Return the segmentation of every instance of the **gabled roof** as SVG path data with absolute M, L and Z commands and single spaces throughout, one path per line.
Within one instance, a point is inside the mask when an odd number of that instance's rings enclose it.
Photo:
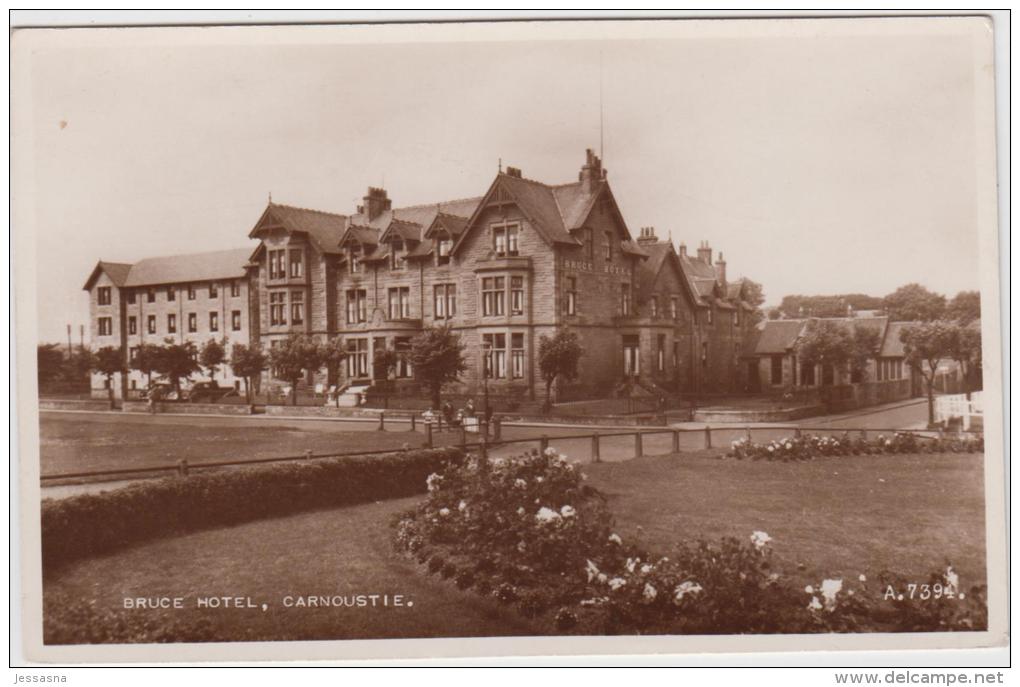
M 246 248 L 144 259 L 132 265 L 129 273 L 124 283 L 125 287 L 149 286 L 166 284 L 240 278 L 244 277 L 251 248 Z
M 671 242 L 656 242 L 654 243 L 646 243 L 641 246 L 647 259 L 637 264 L 635 276 L 636 285 L 635 292 L 639 301 L 644 301 L 652 294 L 660 271 L 666 262 L 674 252 Z
M 508 191 L 520 209 L 531 221 L 539 233 L 547 242 L 579 245 L 579 241 L 571 235 L 564 220 L 564 212 L 558 203 L 554 187 L 533 180 L 501 173 L 497 177 L 497 184 Z M 577 195 L 561 194 L 565 199 L 572 198 L 576 205 Z M 565 209 L 567 213 L 574 212 L 572 206 Z
M 464 232 L 468 224 L 469 218 L 450 214 L 446 212 L 439 211 L 431 224 L 422 235 L 426 238 L 431 238 L 438 230 L 444 230 L 454 239 Z
M 290 232 L 306 235 L 322 253 L 339 253 L 339 242 L 349 224 L 349 218 L 343 215 L 270 202 L 254 229 L 250 232 L 249 237 L 257 238 L 263 228 L 270 225 L 279 225 Z
M 421 241 L 422 226 L 416 223 L 394 218 L 382 233 L 379 238 L 379 243 L 388 242 L 397 236 L 404 241 Z
M 806 320 L 768 320 L 764 322 L 753 353 L 761 355 L 786 353 L 793 348 L 807 322 Z
M 394 220 L 398 221 L 416 224 L 422 227 L 429 227 L 438 214 L 442 213 L 464 217 L 468 217 L 472 215 L 482 199 L 480 196 L 446 201 L 385 210 L 372 219 L 366 213 L 357 213 L 349 217 L 350 223 L 380 231 L 387 229 Z
M 90 290 L 100 274 L 105 272 L 115 286 L 120 287 L 124 286 L 132 266 L 130 263 L 119 263 L 99 261 L 90 274 L 83 288 L 85 290 Z
M 879 357 L 905 357 L 906 354 L 903 343 L 900 338 L 902 332 L 909 327 L 918 324 L 915 322 L 905 321 L 889 322 L 880 346 Z

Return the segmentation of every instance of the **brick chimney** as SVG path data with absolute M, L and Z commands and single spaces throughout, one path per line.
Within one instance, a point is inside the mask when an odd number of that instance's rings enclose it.
M 579 174 L 579 181 L 581 182 L 583 191 L 587 194 L 593 194 L 598 188 L 600 183 L 605 177 L 605 171 L 602 167 L 601 161 L 590 148 L 586 150 L 586 162 Z
M 637 244 L 651 244 L 658 243 L 658 240 L 656 236 L 654 227 L 650 226 L 646 227 L 641 227 L 639 237 L 637 240 Z
M 509 176 L 517 178 L 522 178 L 522 173 L 521 169 L 513 166 L 508 166 L 505 173 Z
M 687 247 L 685 242 L 681 241 L 679 245 L 679 254 L 682 258 L 687 256 Z
M 363 199 L 363 205 L 358 207 L 358 211 L 367 215 L 370 222 L 383 213 L 391 209 L 391 202 L 385 189 L 374 187 L 369 187 L 367 194 Z
M 697 253 L 698 255 L 698 259 L 707 264 L 712 265 L 712 251 L 707 241 L 702 241 L 699 246 Z
M 726 270 L 726 263 L 722 252 L 720 252 L 716 264 L 716 270 L 717 280 L 721 286 L 725 289 L 727 285 Z

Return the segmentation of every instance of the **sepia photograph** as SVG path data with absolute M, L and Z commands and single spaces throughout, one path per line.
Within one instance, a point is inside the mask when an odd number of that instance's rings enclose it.
M 992 647 L 1008 642 L 993 30 L 985 16 L 19 29 L 12 34 L 12 205 L 19 443 L 16 457 L 25 653 L 40 662 L 314 659 Z

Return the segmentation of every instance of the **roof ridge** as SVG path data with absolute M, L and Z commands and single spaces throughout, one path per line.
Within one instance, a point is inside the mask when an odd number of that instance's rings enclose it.
M 337 213 L 331 212 L 300 206 L 291 205 L 282 203 L 270 202 L 270 207 L 274 206 L 279 207 L 296 210 L 309 212 L 348 219 L 350 216 Z
M 247 247 L 235 247 L 235 248 L 211 250 L 186 253 L 179 253 L 168 255 L 161 255 L 142 258 L 134 263 L 118 263 L 121 264 L 126 264 L 129 266 L 134 266 L 145 260 L 154 260 L 184 258 L 221 253 L 239 252 L 244 251 L 249 254 L 253 248 Z
M 450 204 L 462 202 L 466 202 L 476 200 L 481 200 L 483 196 L 473 196 L 469 197 L 466 197 L 437 202 L 429 202 L 395 208 L 391 208 L 391 212 L 402 210 L 416 209 L 430 207 L 435 207 L 439 208 L 438 212 L 442 212 L 441 207 L 445 204 Z M 452 215 L 456 217 L 460 215 Z M 446 214 L 453 214 L 451 213 L 443 213 Z

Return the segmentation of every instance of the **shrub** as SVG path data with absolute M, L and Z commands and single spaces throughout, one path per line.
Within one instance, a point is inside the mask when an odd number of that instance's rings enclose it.
M 404 452 L 370 457 L 351 457 L 275 464 L 145 481 L 111 491 L 43 501 L 41 523 L 42 557 L 47 572 L 76 559 L 102 554 L 155 538 L 311 510 L 414 495 L 424 490 L 427 475 L 457 463 L 464 455 L 455 448 Z
M 756 443 L 744 438 L 732 442 L 727 457 L 738 459 L 762 460 L 787 462 L 809 460 L 822 456 L 833 456 L 922 453 L 967 452 L 980 452 L 984 450 L 983 436 L 979 435 L 925 437 L 909 432 L 898 432 L 889 438 L 881 434 L 874 438 L 853 437 L 847 432 L 840 436 L 805 435 L 785 438 L 764 443 Z

